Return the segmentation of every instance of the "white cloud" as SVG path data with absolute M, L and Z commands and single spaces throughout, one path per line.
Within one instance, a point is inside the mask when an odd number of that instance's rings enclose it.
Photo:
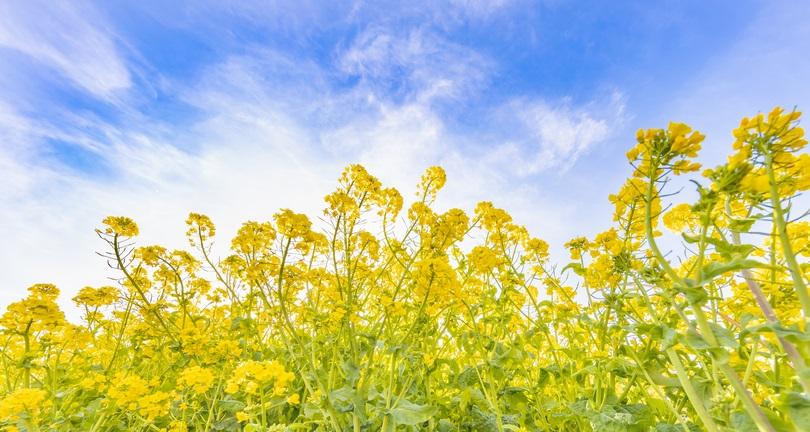
M 59 71 L 81 88 L 101 98 L 110 99 L 116 92 L 130 87 L 131 80 L 124 61 L 118 53 L 112 36 L 105 26 L 103 18 L 90 5 L 80 1 L 74 2 L 31 0 L 10 0 L 0 2 L 0 45 L 23 53 Z
M 531 132 L 531 137 L 539 147 L 539 151 L 525 169 L 530 173 L 556 166 L 567 167 L 592 145 L 603 140 L 607 136 L 609 128 L 605 120 L 592 118 L 587 112 L 572 112 L 569 108 L 554 109 L 543 103 L 535 103 L 519 111 L 519 118 Z
M 339 57 L 337 63 L 339 70 L 347 74 L 358 76 L 363 79 L 363 83 L 379 93 L 390 93 L 401 96 L 410 96 L 426 102 L 438 98 L 462 97 L 480 87 L 491 74 L 493 67 L 490 61 L 473 50 L 464 46 L 452 43 L 424 29 L 413 29 L 402 37 L 386 28 L 372 26 L 361 33 Z
M 322 141 L 333 154 L 354 154 L 359 162 L 366 164 L 377 171 L 396 176 L 416 179 L 424 168 L 439 161 L 451 149 L 447 142 L 443 143 L 442 139 L 445 133 L 442 120 L 423 105 L 411 104 L 403 106 L 383 107 L 377 115 L 367 119 L 359 118 L 335 130 L 325 131 Z
M 450 4 L 464 11 L 474 17 L 487 17 L 504 8 L 512 2 L 511 0 L 450 0 Z
M 621 127 L 624 121 L 625 102 L 622 94 L 614 91 L 606 101 L 592 102 L 582 106 L 572 106 L 571 102 L 563 101 L 554 104 L 542 99 L 518 99 L 507 104 L 499 110 L 498 117 L 511 132 L 507 133 L 506 142 L 494 148 L 488 156 L 494 161 L 512 162 L 520 175 L 529 175 L 553 169 L 561 173 L 570 168 L 577 160 L 595 146 L 605 141 L 613 132 Z

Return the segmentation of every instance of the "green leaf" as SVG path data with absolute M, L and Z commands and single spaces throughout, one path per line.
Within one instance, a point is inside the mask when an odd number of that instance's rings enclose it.
M 635 363 L 621 357 L 614 357 L 609 359 L 605 365 L 606 369 L 610 371 L 613 374 L 620 377 L 628 377 L 635 368 Z
M 678 424 L 658 423 L 655 428 L 655 432 L 684 432 L 683 426 Z M 688 423 L 687 427 L 689 431 L 699 432 L 701 429 L 696 425 L 692 423 Z
M 230 399 L 224 399 L 217 402 L 220 409 L 226 412 L 233 413 L 243 410 L 246 406 L 244 402 L 238 400 Z
M 464 417 L 465 421 L 460 425 L 462 430 L 467 430 L 479 432 L 498 432 L 498 426 L 497 417 L 495 414 L 482 410 L 476 406 L 472 406 L 468 415 Z M 501 418 L 505 421 L 505 416 Z
M 749 259 L 735 259 L 725 262 L 712 262 L 703 266 L 701 270 L 702 280 L 701 285 L 720 275 L 729 272 L 734 272 L 745 269 L 758 268 L 770 268 L 770 266 L 755 260 Z
M 584 276 L 585 272 L 585 270 L 581 263 L 573 262 L 568 263 L 565 267 L 564 266 L 561 272 L 564 273 L 566 270 L 570 269 L 576 274 L 580 276 Z
M 471 367 L 466 367 L 461 373 L 457 375 L 457 382 L 458 386 L 462 388 L 475 386 L 478 385 L 478 375 L 475 368 Z
M 403 399 L 390 412 L 391 416 L 397 425 L 407 425 L 411 426 L 418 425 L 428 420 L 435 415 L 438 410 L 436 407 L 427 405 L 419 405 Z
M 692 235 L 685 232 L 681 234 L 683 238 L 687 243 L 694 244 L 699 242 L 700 240 L 700 236 L 696 235 Z
M 650 408 L 642 404 L 632 404 L 628 405 L 605 405 L 598 411 L 591 410 L 588 415 L 592 427 L 594 431 L 614 432 L 638 432 L 647 431 L 652 425 L 653 416 Z
M 349 360 L 345 360 L 347 361 L 342 362 L 341 367 L 346 380 L 348 383 L 352 384 L 356 383 L 359 377 L 359 369 L 357 365 L 353 362 Z
M 529 399 L 526 395 L 529 389 L 521 387 L 506 387 L 501 392 L 501 396 L 511 411 L 518 412 L 525 411 L 529 403 Z
M 696 331 L 692 329 L 689 329 L 686 334 L 686 335 L 681 338 L 684 344 L 696 350 L 702 351 L 710 349 L 711 347 L 707 341 Z
M 741 432 L 760 432 L 756 425 L 753 421 L 748 415 L 745 411 L 737 411 L 731 414 L 731 423 L 734 431 Z
M 453 375 L 456 376 L 459 374 L 459 369 L 458 362 L 454 359 L 436 359 L 433 364 L 433 366 L 429 369 L 429 373 L 433 373 L 441 370 L 441 366 L 445 365 L 449 367 Z
M 453 422 L 446 418 L 444 419 L 439 420 L 437 430 L 440 432 L 453 432 L 457 430 L 458 428 Z
M 731 218 L 729 225 L 729 227 L 732 231 L 741 232 L 746 232 L 750 230 L 753 225 L 757 220 L 756 218 Z
M 356 394 L 353 388 L 347 387 L 343 387 L 330 392 L 330 398 L 335 409 L 340 412 L 351 412 L 354 408 L 354 401 Z
M 715 323 L 711 322 L 709 324 L 715 337 L 720 345 L 728 348 L 735 349 L 735 350 L 739 348 L 739 343 L 733 333 L 728 329 Z
M 674 288 L 686 296 L 691 305 L 699 306 L 705 304 L 708 299 L 707 291 L 703 288 L 703 284 L 688 278 L 684 280 L 685 284 L 677 284 Z
M 806 431 L 810 430 L 810 399 L 803 395 L 795 392 L 791 392 L 784 395 L 782 402 L 792 423 L 800 430 Z
M 233 417 L 229 417 L 215 422 L 212 426 L 213 426 L 213 430 L 220 431 L 229 431 L 227 432 L 241 430 L 240 424 Z
M 703 240 L 707 243 L 713 245 L 715 249 L 721 256 L 727 260 L 742 259 L 746 258 L 755 248 L 755 246 L 748 244 L 741 244 L 739 245 L 733 244 L 723 239 L 708 237 L 703 237 Z M 700 242 L 701 237 L 684 233 L 682 235 L 685 241 L 692 244 Z
M 749 415 L 744 411 L 737 411 L 731 414 L 731 421 L 734 431 L 747 432 L 759 432 L 759 429 Z M 767 418 L 770 424 L 778 431 L 787 431 L 793 429 L 773 411 L 765 407 L 760 408 Z M 801 426 L 798 430 L 803 431 L 810 430 Z
M 744 330 L 743 334 L 752 333 L 772 333 L 791 342 L 796 344 L 810 342 L 810 333 L 802 331 L 795 327 L 787 327 L 774 323 L 767 323 L 748 328 Z
M 688 330 L 686 335 L 681 338 L 684 344 L 696 350 L 708 352 L 716 362 L 724 363 L 728 361 L 729 357 L 728 349 L 736 349 L 740 346 L 733 333 L 721 326 L 710 322 L 709 324 L 719 346 L 711 346 L 702 335 L 693 329 Z

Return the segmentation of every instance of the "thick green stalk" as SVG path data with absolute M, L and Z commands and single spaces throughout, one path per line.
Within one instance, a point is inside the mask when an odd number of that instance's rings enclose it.
M 773 221 L 776 226 L 777 231 L 784 254 L 787 266 L 792 278 L 795 290 L 799 298 L 802 308 L 805 321 L 810 319 L 810 297 L 805 280 L 795 256 L 790 240 L 787 233 L 787 225 L 775 177 L 772 154 L 769 151 L 766 155 L 766 167 L 770 188 L 770 198 L 773 211 Z
M 668 348 L 666 352 L 676 372 L 678 379 L 695 411 L 698 415 L 707 431 L 712 432 L 717 432 L 719 429 L 713 419 L 704 406 L 701 398 L 698 394 L 691 382 L 687 373 L 674 348 Z
M 31 364 L 28 358 L 30 354 L 30 337 L 29 333 L 33 322 L 33 320 L 30 320 L 27 325 L 25 330 L 23 334 L 24 344 L 24 362 L 25 360 L 23 383 L 25 388 L 30 388 L 31 368 Z

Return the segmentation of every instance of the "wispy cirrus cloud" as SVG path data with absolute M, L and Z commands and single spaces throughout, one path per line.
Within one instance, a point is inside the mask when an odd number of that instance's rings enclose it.
M 575 106 L 566 100 L 554 102 L 539 99 L 529 99 L 521 98 L 510 102 L 499 109 L 499 116 L 505 123 L 510 125 L 512 132 L 507 135 L 507 142 L 498 147 L 490 156 L 495 160 L 521 160 L 517 167 L 517 173 L 521 175 L 530 175 L 552 169 L 560 171 L 565 171 L 571 168 L 579 158 L 586 154 L 595 146 L 607 140 L 612 134 L 621 129 L 625 120 L 625 103 L 623 94 L 614 91 L 604 100 L 592 101 L 582 106 Z
M 451 42 L 423 28 L 411 29 L 403 34 L 397 34 L 385 28 L 376 26 L 365 30 L 356 37 L 348 48 L 339 53 L 337 64 L 339 71 L 350 76 L 360 77 L 362 85 L 370 87 L 378 96 L 395 97 L 408 97 L 428 102 L 432 99 L 462 97 L 478 89 L 491 77 L 494 66 L 492 61 L 471 48 Z
M 72 2 L 53 2 L 34 0 L 16 1 L 16 0 L 0 2 L 0 46 L 20 52 L 53 69 L 78 86 L 100 98 L 109 99 L 117 92 L 128 89 L 133 83 L 125 61 L 119 53 L 112 31 L 104 27 L 104 20 L 91 5 L 82 1 Z

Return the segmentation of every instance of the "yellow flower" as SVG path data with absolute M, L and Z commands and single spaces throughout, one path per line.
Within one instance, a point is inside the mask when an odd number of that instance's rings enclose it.
M 443 168 L 436 166 L 431 166 L 426 170 L 421 178 L 419 188 L 418 196 L 434 200 L 437 194 L 444 186 L 446 182 L 446 174 Z
M 0 420 L 11 421 L 15 421 L 23 415 L 27 415 L 33 418 L 37 418 L 50 403 L 45 403 L 47 396 L 47 392 L 41 389 L 23 388 L 12 392 L 0 400 Z
M 214 375 L 210 370 L 196 366 L 192 366 L 182 371 L 177 381 L 178 385 L 180 385 L 192 388 L 197 394 L 203 394 L 210 388 L 214 380 Z
M 614 205 L 614 221 L 619 222 L 621 227 L 636 235 L 644 233 L 646 226 L 645 227 L 646 186 L 646 181 L 641 177 L 633 177 L 628 179 L 622 186 L 618 193 L 609 195 L 609 199 Z M 651 202 L 652 215 L 660 213 L 661 207 L 661 201 L 656 195 Z M 657 225 L 658 218 L 652 218 L 653 228 Z
M 475 210 L 476 218 L 480 220 L 483 228 L 491 232 L 497 231 L 502 228 L 511 223 L 512 218 L 505 210 L 494 207 L 491 202 L 484 201 L 477 204 Z
M 0 318 L 0 326 L 8 330 L 21 334 L 44 328 L 53 328 L 64 324 L 64 314 L 56 303 L 54 290 L 58 291 L 53 285 L 45 284 L 40 284 L 30 287 L 31 294 L 26 299 L 9 304 L 5 313 Z
M 39 299 L 54 300 L 58 297 L 60 291 L 55 285 L 51 284 L 43 283 L 35 284 L 29 287 L 28 290 L 32 296 Z
M 403 206 L 403 199 L 399 191 L 393 188 L 386 188 L 381 191 L 380 198 L 380 203 L 382 207 L 380 214 L 392 219 L 398 215 Z
M 137 236 L 139 232 L 137 224 L 130 218 L 122 216 L 107 216 L 102 222 L 106 227 L 103 233 L 109 234 L 113 234 L 125 237 L 132 237 Z
M 481 274 L 485 274 L 489 272 L 501 263 L 501 260 L 498 256 L 492 249 L 485 246 L 475 246 L 469 254 L 468 259 L 474 270 Z
M 119 296 L 119 292 L 117 288 L 108 286 L 97 288 L 85 287 L 80 290 L 77 295 L 73 297 L 73 301 L 78 305 L 84 305 L 92 307 L 98 307 L 110 305 L 117 300 Z
M 167 432 L 187 432 L 188 430 L 188 426 L 186 422 L 184 421 L 178 420 L 175 420 L 171 421 L 167 430 Z
M 428 226 L 435 222 L 436 215 L 428 205 L 422 202 L 414 202 L 408 210 L 408 219 L 421 226 Z
M 663 215 L 663 222 L 666 227 L 675 232 L 681 232 L 686 228 L 692 228 L 696 227 L 699 221 L 697 216 L 692 213 L 691 206 L 687 204 L 679 204 Z
M 324 197 L 324 201 L 328 204 L 328 208 L 323 213 L 334 218 L 341 217 L 346 217 L 351 220 L 353 220 L 359 216 L 360 210 L 355 200 L 349 194 L 344 191 L 337 191 Z
M 524 247 L 527 255 L 532 258 L 538 261 L 542 261 L 549 256 L 549 247 L 548 243 L 541 239 L 537 238 L 529 238 L 525 240 Z
M 304 238 L 310 231 L 311 227 L 311 223 L 308 217 L 303 214 L 295 213 L 288 209 L 284 209 L 274 215 L 274 219 L 279 233 L 289 238 Z
M 569 251 L 571 259 L 577 260 L 581 259 L 584 251 L 589 248 L 588 241 L 586 237 L 576 237 L 567 242 L 565 246 Z
M 215 235 L 216 231 L 215 226 L 208 216 L 191 212 L 186 221 L 188 228 L 186 235 L 192 246 L 202 246 L 203 243 Z
M 762 170 L 749 172 L 740 182 L 740 186 L 742 190 L 756 194 L 767 194 L 770 190 L 770 182 L 767 173 Z
M 637 135 L 637 145 L 627 152 L 627 158 L 635 166 L 634 176 L 643 178 L 652 175 L 657 175 L 661 168 L 671 168 L 675 175 L 699 170 L 701 165 L 688 159 L 696 157 L 700 149 L 704 136 L 684 123 L 671 122 L 666 130 L 662 129 L 656 129 L 638 130 Z M 657 172 L 651 172 L 654 166 Z
M 164 247 L 157 245 L 149 246 L 140 247 L 135 250 L 135 257 L 140 259 L 147 265 L 152 266 L 156 266 L 159 262 L 161 258 L 165 258 L 166 253 L 166 249 Z
M 156 391 L 158 392 L 144 396 L 138 400 L 139 407 L 139 413 L 148 420 L 152 421 L 168 413 L 169 405 L 172 398 L 172 394 L 162 391 Z
M 101 391 L 103 387 L 107 380 L 105 376 L 101 374 L 97 373 L 90 373 L 84 378 L 80 382 L 80 384 L 83 388 L 91 390 Z
M 469 219 L 465 213 L 459 209 L 450 209 L 445 213 L 435 218 L 428 230 L 422 231 L 422 242 L 428 247 L 438 250 L 444 250 L 456 242 L 461 241 L 467 232 L 469 224 Z
M 450 264 L 446 255 L 422 259 L 414 265 L 413 287 L 414 301 L 418 307 L 424 307 L 427 313 L 431 314 L 450 304 L 461 295 L 460 286 L 455 269 Z
M 564 244 L 575 263 L 560 269 L 550 258 L 550 246 L 489 201 L 477 203 L 473 214 L 457 208 L 436 210 L 433 200 L 446 181 L 444 170 L 433 166 L 422 175 L 416 200 L 405 205 L 397 189 L 386 188 L 360 165 L 349 165 L 341 174 L 336 192 L 329 194 L 322 222 L 284 208 L 272 215 L 272 222 L 247 222 L 238 229 L 226 258 L 213 257 L 215 227 L 207 216 L 191 212 L 185 232 L 196 251 L 170 250 L 158 245 L 137 247 L 132 239 L 114 243 L 112 236 L 134 237 L 138 227 L 128 218 L 108 217 L 100 235 L 114 250 L 107 253 L 120 286 L 83 287 L 72 298 L 83 311 L 82 322 L 69 323 L 56 302 L 60 291 L 53 284 L 32 285 L 23 300 L 11 303 L 0 317 L 3 372 L 0 378 L 0 430 L 124 429 L 181 432 L 208 424 L 280 431 L 301 426 L 351 430 L 352 404 L 390 400 L 385 409 L 365 409 L 362 427 L 376 428 L 400 410 L 402 425 L 415 430 L 430 422 L 440 429 L 485 427 L 500 408 L 505 429 L 589 427 L 588 418 L 569 419 L 572 403 L 590 409 L 596 383 L 601 395 L 622 394 L 604 406 L 639 424 L 671 423 L 674 417 L 659 407 L 638 408 L 665 386 L 684 422 L 699 426 L 700 419 L 678 384 L 679 368 L 713 388 L 710 414 L 723 427 L 741 400 L 723 374 L 712 374 L 713 362 L 723 359 L 738 372 L 746 371 L 746 387 L 779 418 L 790 422 L 770 373 L 778 367 L 779 383 L 799 388 L 801 375 L 781 344 L 799 341 L 804 319 L 797 280 L 810 278 L 810 223 L 800 209 L 801 191 L 810 188 L 810 154 L 798 154 L 805 133 L 797 127 L 798 115 L 780 109 L 742 121 L 729 162 L 706 172 L 712 188 L 700 188 L 698 203 L 669 203 L 671 176 L 695 171 L 703 136 L 682 123 L 637 132 L 637 142 L 627 155 L 635 169 L 611 199 L 614 223 Z M 707 328 L 736 348 L 704 350 L 680 337 L 674 338 L 675 357 L 660 354 L 666 339 Z M 658 220 L 674 232 L 705 230 L 705 242 L 655 248 Z M 776 206 L 764 201 L 773 186 L 783 199 L 786 227 L 775 225 Z M 763 313 L 763 301 L 771 302 L 773 315 Z M 734 262 L 754 266 L 741 273 Z M 634 372 L 647 367 L 646 381 Z
M 139 401 L 149 393 L 149 387 L 147 382 L 141 378 L 135 375 L 130 375 L 126 376 L 120 372 L 111 382 L 113 384 L 107 393 L 110 399 L 116 403 L 120 407 L 133 411 L 137 409 Z
M 269 222 L 263 223 L 259 223 L 254 221 L 250 221 L 243 224 L 232 241 L 231 246 L 234 251 L 247 255 L 251 255 L 263 252 L 272 244 L 276 237 L 276 231 Z
M 226 385 L 225 392 L 231 394 L 239 392 L 240 390 L 252 395 L 257 393 L 269 385 L 273 386 L 273 394 L 279 395 L 284 393 L 288 384 L 294 379 L 294 375 L 284 369 L 283 365 L 275 361 L 270 361 L 262 362 L 250 360 L 241 364 L 233 373 Z

